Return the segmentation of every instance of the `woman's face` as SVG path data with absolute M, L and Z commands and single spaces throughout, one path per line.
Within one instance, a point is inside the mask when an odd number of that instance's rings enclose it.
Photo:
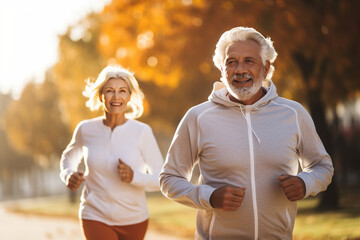
M 105 111 L 111 114 L 124 114 L 127 108 L 127 103 L 129 102 L 131 95 L 128 85 L 123 79 L 119 78 L 112 78 L 106 82 L 102 89 L 101 96 L 101 100 L 103 104 L 104 108 Z

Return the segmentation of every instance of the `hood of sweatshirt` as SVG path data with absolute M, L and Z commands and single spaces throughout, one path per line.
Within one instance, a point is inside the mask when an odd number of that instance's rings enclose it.
M 272 81 L 266 79 L 263 83 L 263 88 L 265 89 L 266 93 L 263 97 L 253 104 L 251 105 L 245 105 L 235 102 L 231 101 L 229 97 L 231 95 L 230 94 L 223 83 L 221 82 L 215 82 L 214 85 L 213 89 L 208 99 L 213 102 L 228 107 L 234 107 L 248 110 L 253 111 L 261 109 L 262 107 L 267 105 L 270 101 L 278 96 L 275 85 L 274 85 Z M 264 83 L 270 86 L 268 87 L 264 87 Z

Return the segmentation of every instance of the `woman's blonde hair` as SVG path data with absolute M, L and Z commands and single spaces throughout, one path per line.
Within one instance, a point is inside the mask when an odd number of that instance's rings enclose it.
M 131 96 L 126 109 L 125 116 L 128 118 L 134 119 L 138 118 L 142 115 L 143 111 L 143 103 L 144 95 L 140 88 L 138 83 L 136 79 L 132 73 L 126 69 L 120 66 L 108 66 L 103 69 L 100 73 L 98 77 L 94 83 L 89 79 L 87 80 L 87 84 L 83 93 L 84 96 L 89 98 L 87 102 L 86 101 L 86 106 L 90 108 L 91 112 L 97 110 L 102 106 L 101 97 L 103 87 L 108 80 L 116 78 L 120 78 L 126 82 L 129 88 Z

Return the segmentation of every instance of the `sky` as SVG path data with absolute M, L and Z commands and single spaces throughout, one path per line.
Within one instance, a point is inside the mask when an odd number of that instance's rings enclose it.
M 0 0 L 0 92 L 5 93 L 11 93 L 15 98 L 19 96 L 24 86 L 31 80 L 38 82 L 43 81 L 45 71 L 57 62 L 58 54 L 58 35 L 65 33 L 67 27 L 74 24 L 92 11 L 100 12 L 110 0 L 9 0 Z

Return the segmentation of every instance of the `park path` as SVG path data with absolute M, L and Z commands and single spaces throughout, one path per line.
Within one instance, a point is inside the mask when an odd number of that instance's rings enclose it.
M 83 240 L 80 225 L 78 221 L 74 219 L 60 218 L 40 216 L 25 214 L 14 213 L 6 210 L 4 206 L 0 204 L 0 240 L 22 240 L 26 239 L 33 240 Z M 146 236 L 145 240 L 182 240 L 179 238 L 169 236 L 149 230 Z

